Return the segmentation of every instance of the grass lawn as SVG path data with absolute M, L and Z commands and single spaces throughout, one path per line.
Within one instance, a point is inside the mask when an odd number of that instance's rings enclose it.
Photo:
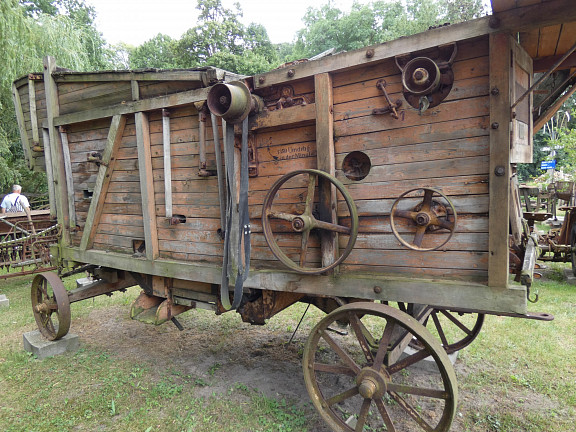
M 291 345 L 287 344 L 306 307 L 298 304 L 275 317 L 264 327 L 250 327 L 232 313 L 216 316 L 211 312 L 194 310 L 180 316 L 185 332 L 178 332 L 172 324 L 154 327 L 128 320 L 129 306 L 140 290 L 132 288 L 125 292 L 72 304 L 72 332 L 80 334 L 81 348 L 77 353 L 39 360 L 22 350 L 22 334 L 37 328 L 30 308 L 30 276 L 0 281 L 0 292 L 10 299 L 10 309 L 0 309 L 0 431 L 195 431 L 275 432 L 280 431 L 328 431 L 306 397 L 299 364 L 303 344 L 310 330 L 324 314 L 311 307 Z M 473 344 L 460 352 L 456 366 L 460 400 L 453 431 L 511 431 L 574 432 L 576 422 L 576 287 L 562 281 L 561 266 L 555 265 L 550 275 L 554 279 L 537 283 L 541 300 L 530 309 L 555 315 L 555 321 L 547 322 L 488 316 L 481 333 Z M 290 381 L 290 386 L 274 385 L 276 378 Z M 233 371 L 240 362 L 244 368 Z

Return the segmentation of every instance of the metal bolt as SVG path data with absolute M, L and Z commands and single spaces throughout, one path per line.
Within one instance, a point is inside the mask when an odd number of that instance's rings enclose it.
M 497 129 L 499 128 L 499 124 L 498 122 L 494 122 L 493 124 L 492 122 L 492 126 L 491 124 L 492 129 Z
M 498 17 L 492 16 L 489 20 L 489 27 L 495 29 L 499 28 L 500 26 L 500 20 Z
M 495 175 L 498 176 L 503 176 L 505 173 L 505 167 L 503 166 L 497 166 L 494 171 Z
M 227 105 L 228 103 L 228 98 L 225 96 L 221 96 L 219 99 L 220 104 L 223 105 Z
M 260 76 L 258 80 L 260 84 L 263 84 L 264 83 L 266 79 L 265 76 Z
M 376 294 L 380 294 L 382 292 L 382 288 L 379 286 L 375 286 L 373 289 L 373 290 Z
M 370 48 L 369 50 L 368 48 L 365 54 L 365 55 L 367 58 L 371 58 L 373 57 L 375 53 L 374 49 Z
M 294 69 L 290 69 L 289 71 L 288 69 L 287 76 L 290 77 L 294 77 L 295 73 L 295 70 Z
M 491 90 L 491 94 L 494 96 L 498 96 L 499 94 L 500 93 L 498 88 L 497 87 L 493 87 Z

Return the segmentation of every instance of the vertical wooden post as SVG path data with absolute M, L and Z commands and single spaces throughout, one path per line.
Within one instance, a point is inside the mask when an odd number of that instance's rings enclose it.
M 44 144 L 45 166 L 47 178 L 49 195 L 49 202 L 51 218 L 56 216 L 56 196 L 54 180 L 52 160 L 49 133 L 48 129 L 42 127 L 43 140 Z
M 16 113 L 16 117 L 19 130 L 23 147 L 25 157 L 28 163 L 29 168 L 32 169 L 34 168 L 34 159 L 32 156 L 32 152 L 26 128 L 24 116 L 22 108 L 21 103 L 20 95 L 17 88 L 13 82 L 12 87 L 12 95 Z
M 171 172 L 171 152 L 170 129 L 170 112 L 166 109 L 162 109 L 163 141 L 163 155 L 164 177 L 164 184 L 165 206 L 166 218 L 172 218 L 173 212 L 172 187 Z
M 501 33 L 490 35 L 490 126 L 490 157 L 489 190 L 490 201 L 489 206 L 489 254 L 488 283 L 490 287 L 506 288 L 508 284 L 508 262 L 510 177 L 511 103 L 511 87 L 510 83 L 512 54 L 511 37 L 507 34 Z
M 35 84 L 34 80 L 30 79 L 28 80 L 29 102 L 30 112 L 30 116 L 32 131 L 32 136 L 33 146 L 39 145 L 39 133 L 37 116 L 36 99 Z
M 147 259 L 153 260 L 159 257 L 159 251 L 154 192 L 152 162 L 151 156 L 149 123 L 147 114 L 142 112 L 136 112 L 135 118 L 140 182 L 142 204 L 143 218 Z
M 66 182 L 66 188 L 68 199 L 68 209 L 70 224 L 70 226 L 73 230 L 76 226 L 75 204 L 74 193 L 74 189 L 70 153 L 68 139 L 66 129 L 64 126 L 60 126 L 59 129 L 61 146 L 64 160 L 64 166 Z
M 52 158 L 52 164 L 56 195 L 56 208 L 58 223 L 63 227 L 62 240 L 61 245 L 66 246 L 70 245 L 70 225 L 68 199 L 63 152 L 58 131 L 54 124 L 54 118 L 59 116 L 59 108 L 58 91 L 56 83 L 51 75 L 57 66 L 53 57 L 44 57 L 44 80 L 48 127 L 50 149 Z
M 317 162 L 318 169 L 335 176 L 335 154 L 333 136 L 333 100 L 332 77 L 327 73 L 315 75 L 316 132 Z M 330 183 L 319 179 L 320 215 L 322 220 L 336 223 L 336 209 L 337 205 L 336 188 Z M 333 232 L 322 231 L 321 238 L 322 266 L 331 265 L 338 257 L 338 243 L 337 234 Z

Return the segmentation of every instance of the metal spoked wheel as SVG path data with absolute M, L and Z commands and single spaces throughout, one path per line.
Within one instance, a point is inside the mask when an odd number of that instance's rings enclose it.
M 421 251 L 431 251 L 439 249 L 450 240 L 456 228 L 457 216 L 455 208 L 451 201 L 440 191 L 430 188 L 416 188 L 404 192 L 394 203 L 391 210 L 390 219 L 391 228 L 396 238 L 405 246 L 411 249 Z M 407 240 L 400 234 L 401 220 L 404 220 L 412 240 Z M 415 201 L 422 199 L 420 203 L 414 205 Z M 428 235 L 434 233 L 436 235 Z
M 402 311 L 383 304 L 361 302 L 349 304 L 339 308 L 322 319 L 312 331 L 304 349 L 303 368 L 306 386 L 314 405 L 322 417 L 335 432 L 373 430 L 399 431 L 403 430 L 448 431 L 455 415 L 457 399 L 457 387 L 455 373 L 446 353 L 435 338 L 417 321 Z M 349 321 L 352 331 L 346 336 L 329 330 L 338 322 Z M 410 354 L 405 354 L 405 349 L 412 340 L 418 341 L 422 348 Z
M 460 313 L 442 309 L 433 309 L 425 322 L 426 327 L 432 334 L 437 335 L 445 351 L 449 354 L 459 351 L 471 344 L 479 334 L 482 328 L 486 314 L 478 313 Z M 410 343 L 410 346 L 417 349 L 422 349 L 415 341 Z
M 61 338 L 67 334 L 70 327 L 71 317 L 70 304 L 67 291 L 59 277 L 53 273 L 41 273 L 34 278 L 31 289 L 32 310 L 39 330 L 48 340 L 56 340 Z
M 331 175 L 322 171 L 310 169 L 295 171 L 284 176 L 274 183 L 263 202 L 262 218 L 263 230 L 266 241 L 274 255 L 287 267 L 300 273 L 313 274 L 322 273 L 333 268 L 342 262 L 351 252 L 355 243 L 358 231 L 358 215 L 356 205 L 344 185 Z M 350 221 L 349 227 L 329 221 L 316 213 L 314 207 L 317 184 L 321 182 L 328 182 L 333 186 L 332 190 L 340 192 L 339 198 L 345 202 L 347 207 Z M 338 257 L 329 265 L 315 265 L 319 257 L 313 254 L 319 250 L 319 242 L 315 242 L 313 233 L 336 234 L 347 236 L 346 246 L 340 252 Z M 291 234 L 296 234 L 300 237 L 296 244 L 292 244 L 294 239 L 284 237 Z M 287 244 L 289 249 L 281 247 L 280 244 Z

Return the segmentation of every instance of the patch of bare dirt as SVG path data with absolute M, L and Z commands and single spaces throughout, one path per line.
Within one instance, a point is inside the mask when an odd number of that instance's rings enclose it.
M 79 335 L 82 343 L 101 349 L 125 359 L 147 364 L 150 373 L 160 375 L 168 370 L 176 370 L 205 380 L 210 386 L 195 388 L 195 398 L 225 393 L 238 382 L 258 390 L 270 397 L 282 397 L 301 406 L 309 404 L 309 398 L 304 382 L 301 366 L 301 351 L 307 335 L 298 333 L 293 343 L 287 344 L 290 335 L 286 332 L 274 332 L 265 327 L 251 326 L 239 322 L 237 326 L 221 328 L 219 318 L 195 317 L 196 311 L 191 311 L 179 317 L 185 329 L 180 332 L 171 322 L 157 327 L 129 319 L 127 307 L 114 306 L 93 311 L 87 316 L 73 320 L 71 332 Z M 458 412 L 451 430 L 456 432 L 492 430 L 485 423 L 471 428 L 470 419 L 475 413 L 491 412 L 544 411 L 558 408 L 552 400 L 529 390 L 524 391 L 510 390 L 505 394 L 496 392 L 489 386 L 480 390 L 460 390 Z M 478 371 L 457 361 L 455 367 L 459 380 Z M 318 432 L 329 432 L 328 427 L 318 420 L 314 430 Z M 238 398 L 243 397 L 235 392 L 227 397 Z M 413 431 L 422 431 L 416 427 Z M 424 373 L 422 379 L 427 379 Z

